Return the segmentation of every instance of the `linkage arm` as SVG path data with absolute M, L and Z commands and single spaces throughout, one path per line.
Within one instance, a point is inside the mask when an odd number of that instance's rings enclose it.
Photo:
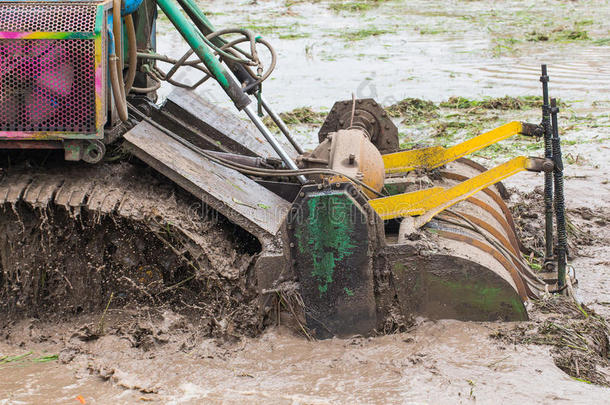
M 513 159 L 503 164 L 484 172 L 479 175 L 464 181 L 449 188 L 437 187 L 386 197 L 375 199 L 368 201 L 372 208 L 385 220 L 399 217 L 420 215 L 415 222 L 416 226 L 420 227 L 431 220 L 435 215 L 480 191 L 508 177 L 525 170 L 537 172 L 544 171 L 552 171 L 554 166 L 552 161 L 539 158 L 525 157 L 521 156 Z
M 444 165 L 461 157 L 477 151 L 517 134 L 521 134 L 531 136 L 540 136 L 539 127 L 536 125 L 514 121 L 477 136 L 454 146 L 447 148 L 438 146 L 399 152 L 388 154 L 383 156 L 386 172 L 387 173 L 407 172 L 416 169 L 432 169 Z

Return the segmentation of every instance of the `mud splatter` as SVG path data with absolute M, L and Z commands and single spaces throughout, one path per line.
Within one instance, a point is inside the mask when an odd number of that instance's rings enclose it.
M 191 198 L 183 192 L 151 176 L 146 169 L 124 163 L 77 169 L 65 169 L 60 175 L 52 169 L 47 169 L 35 176 L 38 182 L 47 177 L 49 184 L 59 184 L 57 175 L 64 179 L 91 178 L 93 187 L 121 191 L 120 203 L 108 212 L 95 211 L 86 201 L 81 209 L 67 208 L 54 205 L 36 207 L 24 202 L 4 206 L 0 221 L 0 306 L 3 318 L 16 319 L 35 316 L 40 319 L 68 317 L 83 313 L 100 313 L 108 306 L 111 310 L 128 306 L 172 309 L 205 321 L 208 335 L 255 335 L 261 331 L 262 316 L 258 311 L 251 264 L 257 246 L 249 247 L 248 236 L 219 216 L 210 216 Z
M 490 336 L 510 344 L 524 344 L 547 345 L 552 347 L 551 353 L 556 365 L 567 374 L 580 381 L 606 386 L 610 386 L 610 374 L 606 373 L 610 365 L 610 345 L 609 340 L 610 332 L 607 321 L 585 306 L 578 307 L 570 297 L 555 296 L 534 302 L 534 308 L 529 312 L 531 321 L 515 328 L 502 329 Z

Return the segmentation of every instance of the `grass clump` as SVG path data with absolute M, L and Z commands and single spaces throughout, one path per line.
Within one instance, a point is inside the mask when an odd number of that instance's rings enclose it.
M 289 33 L 287 34 L 281 34 L 279 35 L 279 39 L 298 39 L 307 38 L 311 36 L 311 34 L 307 33 Z
M 610 45 L 610 37 L 606 37 L 608 38 L 604 38 L 598 39 L 592 42 L 596 45 L 601 46 L 603 46 Z
M 550 41 L 557 42 L 578 41 L 582 41 L 591 40 L 591 39 L 587 31 L 576 28 L 572 29 L 557 28 L 549 32 L 540 32 L 535 30 L 530 32 L 526 34 L 526 40 L 530 42 L 541 42 Z
M 358 30 L 346 31 L 339 34 L 339 37 L 345 40 L 352 41 L 357 41 L 372 37 L 378 36 L 395 32 L 393 31 L 384 29 L 380 29 L 375 27 L 371 27 Z
M 439 103 L 442 108 L 462 109 L 477 109 L 500 110 L 522 110 L 534 108 L 538 108 L 542 106 L 542 97 L 538 96 L 521 96 L 517 97 L 505 96 L 498 98 L 488 98 L 481 100 L 470 99 L 463 97 L 450 97 L 447 101 Z
M 390 106 L 385 108 L 385 110 L 391 118 L 404 117 L 403 124 L 412 124 L 427 119 L 438 118 L 438 106 L 430 101 L 414 98 L 406 98 Z
M 342 11 L 353 12 L 361 12 L 366 11 L 378 6 L 387 0 L 363 0 L 359 1 L 337 1 L 330 4 L 329 7 L 332 10 L 338 12 Z
M 283 121 L 288 125 L 322 124 L 324 121 L 327 114 L 326 112 L 319 112 L 315 111 L 310 107 L 300 107 L 287 112 L 284 112 L 279 114 Z M 263 121 L 269 127 L 276 127 L 276 126 L 269 116 L 266 116 Z
M 609 338 L 610 330 L 605 320 L 587 307 L 578 304 L 568 297 L 558 295 L 545 298 L 537 301 L 533 301 L 532 320 L 527 323 L 508 330 L 501 330 L 491 335 L 492 338 L 501 340 L 506 344 L 523 344 L 546 345 L 551 347 L 551 354 L 556 366 L 573 378 L 582 382 L 604 386 L 610 386 L 610 382 L 606 374 L 600 371 L 610 366 L 610 359 L 609 355 L 610 347 Z

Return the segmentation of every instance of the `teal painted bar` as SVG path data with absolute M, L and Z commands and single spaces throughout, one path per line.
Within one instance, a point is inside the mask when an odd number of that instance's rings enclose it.
M 157 4 L 195 52 L 199 57 L 210 72 L 223 88 L 226 92 L 230 89 L 230 85 L 227 73 L 201 38 L 201 35 L 191 23 L 173 3 L 169 0 L 157 0 Z M 233 98 L 231 94 L 228 95 Z

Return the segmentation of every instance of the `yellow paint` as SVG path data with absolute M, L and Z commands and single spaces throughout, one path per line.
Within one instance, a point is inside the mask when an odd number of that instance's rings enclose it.
M 414 192 L 401 194 L 369 200 L 369 203 L 381 218 L 385 220 L 407 215 L 420 215 L 424 213 L 426 209 L 422 203 L 428 200 L 432 195 L 446 190 L 442 187 L 432 187 L 432 188 L 420 190 Z
M 508 162 L 486 171 L 477 176 L 464 181 L 449 188 L 438 187 L 387 197 L 370 200 L 368 204 L 385 220 L 400 217 L 420 215 L 415 221 L 416 227 L 420 227 L 431 220 L 435 215 L 480 191 L 498 182 L 519 172 L 527 170 L 534 165 L 529 158 L 521 156 L 513 159 Z
M 103 128 L 106 123 L 104 105 L 102 98 L 103 96 L 105 76 L 102 67 L 103 67 L 102 60 L 103 55 L 102 44 L 102 40 L 101 35 L 96 38 L 95 43 L 95 85 L 96 95 L 95 99 L 96 111 L 96 124 L 97 132 L 103 133 Z
M 383 155 L 384 165 L 387 173 L 407 172 L 416 169 L 432 169 L 443 165 L 512 136 L 521 133 L 522 129 L 522 122 L 514 121 L 477 136 L 452 147 L 448 148 L 438 146 L 399 152 Z

